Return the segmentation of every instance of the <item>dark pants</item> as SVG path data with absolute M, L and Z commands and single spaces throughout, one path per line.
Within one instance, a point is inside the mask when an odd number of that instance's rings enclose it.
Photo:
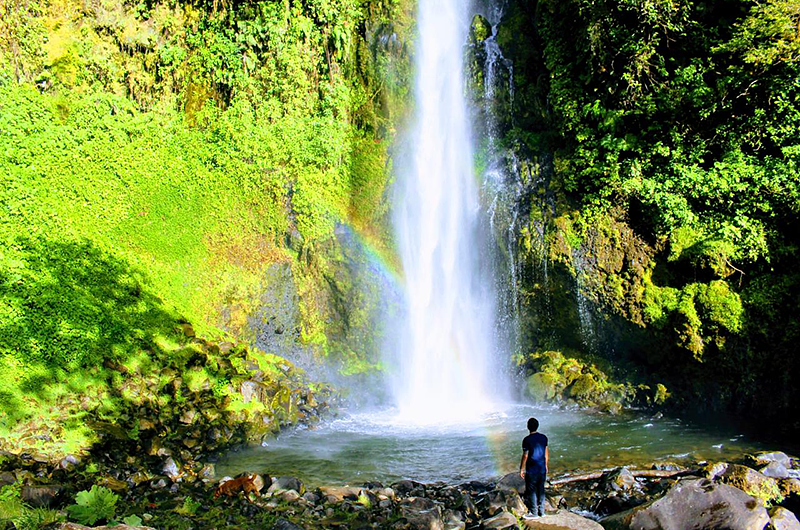
M 532 514 L 541 516 L 544 515 L 545 505 L 545 483 L 546 475 L 530 472 L 526 472 L 525 479 L 526 490 L 524 496 L 525 503 Z

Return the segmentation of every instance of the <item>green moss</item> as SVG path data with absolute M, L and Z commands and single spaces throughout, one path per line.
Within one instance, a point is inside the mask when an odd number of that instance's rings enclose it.
M 556 378 L 552 375 L 544 372 L 540 372 L 532 375 L 527 379 L 526 388 L 528 395 L 537 401 L 552 401 L 556 396 Z
M 723 280 L 715 280 L 700 288 L 696 299 L 709 322 L 732 333 L 737 333 L 742 330 L 744 311 L 739 294 L 731 290 L 729 284 Z

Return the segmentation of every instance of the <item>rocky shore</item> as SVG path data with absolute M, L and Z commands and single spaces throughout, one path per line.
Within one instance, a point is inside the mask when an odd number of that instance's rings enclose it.
M 689 467 L 667 462 L 656 463 L 646 469 L 623 468 L 552 477 L 547 487 L 547 516 L 535 519 L 524 519 L 525 509 L 521 496 L 525 485 L 515 473 L 487 481 L 472 481 L 459 484 L 434 483 L 424 484 L 407 479 L 389 484 L 370 482 L 357 485 L 311 487 L 292 477 L 249 474 L 258 494 L 233 490 L 217 496 L 218 487 L 234 477 L 215 477 L 213 464 L 176 468 L 174 457 L 166 456 L 146 474 L 123 463 L 136 460 L 135 454 L 107 462 L 66 458 L 55 464 L 33 456 L 4 453 L 0 459 L 0 509 L 17 491 L 21 503 L 28 507 L 26 518 L 0 518 L 0 527 L 20 529 L 42 527 L 76 530 L 90 527 L 74 523 L 88 512 L 96 515 L 91 524 L 120 525 L 115 528 L 273 528 L 277 530 L 383 528 L 401 530 L 449 530 L 529 528 L 545 530 L 636 529 L 708 529 L 777 530 L 800 529 L 800 525 L 792 512 L 800 507 L 800 461 L 778 451 L 747 456 L 738 462 L 698 462 Z M 107 492 L 105 504 L 84 498 L 85 511 L 80 511 L 80 492 Z

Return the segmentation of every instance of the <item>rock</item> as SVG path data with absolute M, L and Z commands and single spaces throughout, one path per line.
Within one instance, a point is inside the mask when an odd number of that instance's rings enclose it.
M 770 523 L 765 530 L 800 530 L 800 523 L 793 512 L 783 507 L 777 506 L 770 509 L 769 512 L 771 518 Z
M 461 513 L 450 510 L 445 510 L 442 518 L 444 530 L 465 530 L 466 524 Z
M 759 452 L 754 455 L 750 455 L 749 459 L 756 463 L 758 465 L 767 465 L 771 463 L 778 463 L 787 468 L 791 468 L 791 458 L 783 452 L 776 451 L 774 452 Z
M 185 411 L 182 414 L 179 419 L 180 423 L 187 425 L 191 425 L 197 415 L 197 411 L 193 409 L 189 409 Z M 184 440 L 185 445 L 186 440 Z
M 341 503 L 344 499 L 353 500 L 357 500 L 362 489 L 348 486 L 334 487 L 329 487 L 325 486 L 320 488 L 322 495 L 326 500 L 327 502 L 334 503 Z
M 475 14 L 472 20 L 470 36 L 474 41 L 475 43 L 479 44 L 492 35 L 492 27 L 488 20 L 480 14 Z
M 301 495 L 306 492 L 304 486 L 301 481 L 293 477 L 278 477 L 273 480 L 267 491 L 267 494 L 272 495 L 276 495 L 287 490 L 293 490 Z
M 402 480 L 395 483 L 390 487 L 400 495 L 419 496 L 423 496 L 425 493 L 424 485 L 418 482 L 410 480 Z
M 482 528 L 487 529 L 494 529 L 498 530 L 509 529 L 518 529 L 518 523 L 515 516 L 508 512 L 500 512 L 500 513 L 488 519 L 484 519 L 482 522 Z
M 311 492 L 307 492 L 301 497 L 305 500 L 311 504 L 316 504 L 320 501 L 321 497 L 315 493 Z
M 596 514 L 602 517 L 622 512 L 623 511 L 628 510 L 634 507 L 630 500 L 614 494 L 603 498 L 591 509 Z
M 27 503 L 36 508 L 47 508 L 51 506 L 63 488 L 59 485 L 47 485 L 43 486 L 23 486 L 21 493 L 22 500 Z
M 524 494 L 525 486 L 525 480 L 516 472 L 510 473 L 502 477 L 498 482 L 496 487 L 500 490 L 514 490 L 520 495 Z
M 519 494 L 513 490 L 498 490 L 493 492 L 487 493 L 485 498 L 488 502 L 486 508 L 491 517 L 500 511 L 509 511 L 514 514 L 520 516 L 524 515 L 528 510 Z
M 691 479 L 679 481 L 663 496 L 655 500 L 627 511 L 604 518 L 601 522 L 604 529 L 667 530 L 701 529 L 708 530 L 762 530 L 770 520 L 765 508 L 754 498 L 740 490 L 729 485 L 714 483 L 707 479 Z
M 207 463 L 202 467 L 198 473 L 199 477 L 204 480 L 212 480 L 215 476 L 215 465 L 212 463 Z
M 379 501 L 378 506 L 383 509 L 391 508 L 392 504 L 392 501 L 388 499 L 384 499 Z
M 776 479 L 785 479 L 789 477 L 789 471 L 787 467 L 783 464 L 779 462 L 770 462 L 769 464 L 761 468 L 759 472 L 768 477 Z
M 248 403 L 255 398 L 257 399 L 260 394 L 259 389 L 259 384 L 253 381 L 245 381 L 241 383 L 239 392 L 242 396 L 244 402 Z
M 127 490 L 129 486 L 127 482 L 113 478 L 115 477 L 107 476 L 101 479 L 100 484 L 101 485 L 115 492 L 122 492 Z
M 180 326 L 181 330 L 186 337 L 189 338 L 193 338 L 197 335 L 196 334 L 191 324 L 187 323 L 181 323 Z
M 748 494 L 761 499 L 765 501 L 769 501 L 779 496 L 780 492 L 777 482 L 772 478 L 766 476 L 755 470 L 745 466 L 734 464 L 729 464 L 725 471 L 715 478 L 724 483 L 740 489 Z
M 176 480 L 180 475 L 180 469 L 178 465 L 172 457 L 168 457 L 164 462 L 164 464 L 161 471 L 171 479 Z
M 605 473 L 601 479 L 603 487 L 606 491 L 622 491 L 631 489 L 637 485 L 636 478 L 630 470 L 624 467 Z
M 75 468 L 80 462 L 79 458 L 73 455 L 68 455 L 62 459 L 59 463 L 59 468 L 66 470 L 71 470 Z
M 0 472 L 0 487 L 8 485 L 15 484 L 16 482 L 16 478 L 14 474 L 10 472 Z
M 527 529 L 542 530 L 602 530 L 602 526 L 596 522 L 566 510 L 559 510 L 556 513 L 533 519 L 527 519 L 523 520 L 523 527 Z
M 304 528 L 293 523 L 283 518 L 277 520 L 273 526 L 273 530 L 304 530 Z
M 161 479 L 155 480 L 151 483 L 151 487 L 154 489 L 161 489 L 165 488 L 168 484 L 166 480 L 163 478 L 159 478 Z
M 444 530 L 444 525 L 442 518 L 442 513 L 441 506 L 432 500 L 424 497 L 410 497 L 401 501 L 400 512 L 401 516 L 406 520 L 410 528 L 414 530 Z
M 800 495 L 800 480 L 792 478 L 787 479 L 779 481 L 779 486 L 781 493 L 785 498 L 791 495 Z
M 790 511 L 781 507 L 775 507 L 770 512 L 771 519 L 769 529 L 772 530 L 800 530 L 800 523 L 794 514 Z
M 254 474 L 253 479 L 253 483 L 257 490 L 260 492 L 263 490 L 267 483 L 272 483 L 271 479 L 268 475 Z
M 282 501 L 291 503 L 296 501 L 301 498 L 300 494 L 295 490 L 291 489 L 287 490 L 281 492 L 277 495 Z
M 376 493 L 380 496 L 382 495 L 389 499 L 394 500 L 396 497 L 395 491 L 391 488 L 385 488 L 378 490 Z

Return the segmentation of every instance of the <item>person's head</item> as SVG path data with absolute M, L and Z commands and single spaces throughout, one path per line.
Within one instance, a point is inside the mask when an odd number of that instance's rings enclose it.
M 527 427 L 530 432 L 536 432 L 538 429 L 539 425 L 539 421 L 535 418 L 531 417 L 527 422 Z

